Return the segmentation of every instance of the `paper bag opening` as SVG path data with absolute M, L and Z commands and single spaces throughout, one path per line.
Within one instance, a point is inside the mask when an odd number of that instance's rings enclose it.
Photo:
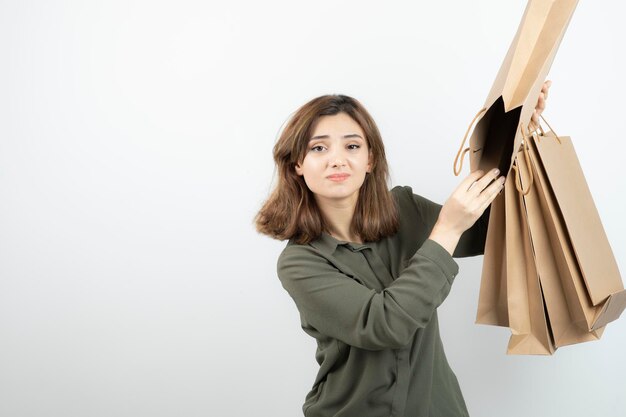
M 505 174 L 509 171 L 512 161 L 514 143 L 518 128 L 521 114 L 522 106 L 515 108 L 508 112 L 504 111 L 504 99 L 500 96 L 489 108 L 477 124 L 472 135 L 470 163 L 472 172 L 479 169 L 485 172 L 497 167 L 501 173 Z

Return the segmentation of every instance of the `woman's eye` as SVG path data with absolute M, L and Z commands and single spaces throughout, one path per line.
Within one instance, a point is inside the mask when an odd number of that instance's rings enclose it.
M 349 147 L 348 148 L 352 150 L 357 149 L 361 148 L 360 147 L 360 145 L 356 144 L 351 144 L 347 146 Z
M 315 152 L 319 152 L 323 150 L 323 146 L 321 145 L 317 145 L 312 147 L 311 148 L 310 150 Z

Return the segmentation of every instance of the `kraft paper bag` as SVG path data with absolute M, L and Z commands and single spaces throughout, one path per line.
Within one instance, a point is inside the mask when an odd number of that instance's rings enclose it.
M 533 179 L 529 193 L 523 196 L 524 204 L 527 214 L 535 261 L 548 317 L 554 345 L 558 347 L 599 339 L 601 332 L 589 332 L 586 326 L 585 311 L 593 306 L 584 304 L 585 300 L 584 294 L 579 298 L 580 293 L 574 289 L 583 282 L 577 282 L 577 276 L 570 267 L 575 268 L 575 262 L 572 258 L 571 252 L 562 239 L 562 225 L 556 214 L 556 208 L 540 164 L 537 163 L 536 154 L 530 146 L 532 176 L 525 164 L 519 164 L 520 177 Z M 570 264 L 566 263 L 569 257 Z
M 507 297 L 509 322 L 512 335 L 508 344 L 507 354 L 519 354 L 552 355 L 555 350 L 548 327 L 538 273 L 531 244 L 530 230 L 528 224 L 522 195 L 518 191 L 515 186 L 514 175 L 508 175 L 505 188 L 506 224 Z
M 556 257 L 562 265 L 561 270 L 568 270 L 562 276 L 566 284 L 565 289 L 568 305 L 579 326 L 588 331 L 598 330 L 618 318 L 626 307 L 626 295 L 619 270 L 570 138 L 561 136 L 557 137 L 553 132 L 549 132 L 530 142 L 531 153 L 538 169 L 538 183 L 543 189 L 548 211 L 555 225 L 555 235 L 552 240 L 552 245 L 564 253 Z
M 505 190 L 493 201 L 489 220 L 476 323 L 511 327 L 512 333 L 507 352 L 513 354 L 552 354 L 558 347 L 599 339 L 607 323 L 617 319 L 626 307 L 626 295 L 617 266 L 570 139 L 556 136 L 551 132 L 535 136 L 529 125 L 539 93 L 579 0 L 529 0 L 520 24 L 483 107 L 469 126 L 454 162 L 455 176 L 461 172 L 465 154 L 470 153 L 470 171 L 498 169 L 507 179 Z M 463 149 L 468 136 L 470 140 L 469 148 Z
M 491 204 L 490 218 L 489 223 L 503 224 L 502 228 L 489 227 L 487 233 L 478 305 L 476 319 L 476 324 L 482 324 L 509 327 L 509 322 L 507 306 L 506 253 L 505 207 L 504 192 L 501 192 Z
M 517 150 L 521 144 L 523 135 L 527 130 L 542 86 L 576 6 L 579 0 L 529 0 L 516 34 L 511 44 L 482 110 L 474 118 L 478 121 L 470 139 L 470 146 L 463 151 L 464 144 L 470 129 L 469 127 L 454 164 L 455 175 L 461 172 L 463 157 L 469 151 L 471 172 L 480 169 L 486 171 L 498 167 L 503 174 L 508 174 Z M 461 161 L 461 166 L 457 168 L 459 157 Z

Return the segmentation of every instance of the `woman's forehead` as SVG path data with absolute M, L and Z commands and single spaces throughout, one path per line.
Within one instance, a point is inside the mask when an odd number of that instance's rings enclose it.
M 365 139 L 364 133 L 360 125 L 346 113 L 342 112 L 334 115 L 325 115 L 318 118 L 312 127 L 312 131 L 311 138 L 317 136 L 343 136 L 356 134 Z

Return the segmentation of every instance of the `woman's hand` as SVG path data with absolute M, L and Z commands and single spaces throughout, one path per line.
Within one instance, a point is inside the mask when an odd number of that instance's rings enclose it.
M 497 196 L 504 186 L 505 178 L 499 175 L 499 171 L 495 169 L 486 174 L 482 171 L 476 171 L 469 174 L 454 191 L 443 205 L 436 223 L 429 237 L 443 247 L 452 255 L 462 234 L 473 225 Z
M 548 95 L 548 91 L 553 82 L 548 80 L 544 82 L 541 90 L 536 106 L 529 125 L 531 131 L 538 129 L 539 125 L 539 120 L 541 113 L 545 110 L 546 102 Z

